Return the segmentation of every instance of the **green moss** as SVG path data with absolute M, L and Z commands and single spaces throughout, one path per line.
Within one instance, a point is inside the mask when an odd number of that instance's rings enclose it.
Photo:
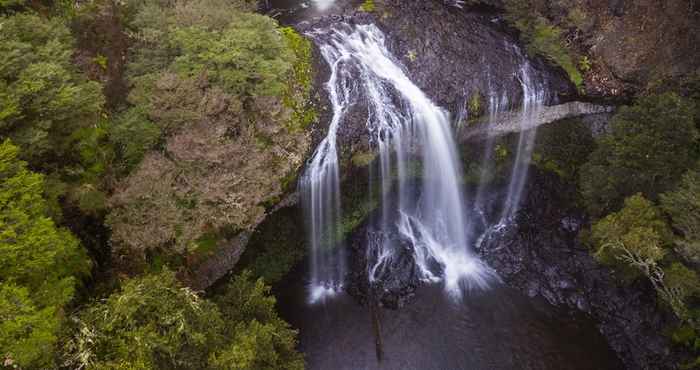
M 562 32 L 558 27 L 550 25 L 546 20 L 539 18 L 535 24 L 533 29 L 528 29 L 526 35 L 528 43 L 528 51 L 532 54 L 539 54 L 544 56 L 564 69 L 573 83 L 580 88 L 583 82 L 583 78 L 574 61 L 573 53 L 564 46 L 561 36 Z
M 339 230 L 340 234 L 338 240 L 344 240 L 356 229 L 360 226 L 369 215 L 372 212 L 379 206 L 379 200 L 367 199 L 353 207 L 350 211 L 344 214 Z
M 101 54 L 99 54 L 93 58 L 93 62 L 99 66 L 104 71 L 106 71 L 108 66 L 108 58 Z
M 354 153 L 351 158 L 351 161 L 354 166 L 359 167 L 365 167 L 369 165 L 374 159 L 376 157 L 375 153 L 371 152 L 367 151 L 369 152 L 362 152 Z
M 195 241 L 194 248 L 192 252 L 197 255 L 202 256 L 208 256 L 212 254 L 216 249 L 220 238 L 218 234 L 211 232 L 202 235 Z
M 468 100 L 467 105 L 468 112 L 470 119 L 476 118 L 482 116 L 484 113 L 486 108 L 484 102 L 484 98 L 478 90 L 475 90 L 470 96 Z
M 571 80 L 577 88 L 581 89 L 583 84 L 583 78 L 576 62 L 577 58 L 575 53 L 566 46 L 562 34 L 562 30 L 558 27 L 553 25 L 545 18 L 532 9 L 531 5 L 522 1 L 508 0 L 506 6 L 507 13 L 506 17 L 509 22 L 521 32 L 521 36 L 527 45 L 528 54 L 538 54 L 545 57 L 565 70 Z
M 286 106 L 292 109 L 292 116 L 287 126 L 289 132 L 298 132 L 304 130 L 317 120 L 318 114 L 315 107 L 312 102 L 311 97 L 313 81 L 312 54 L 312 47 L 310 41 L 299 34 L 292 27 L 285 27 L 280 30 L 287 44 L 295 56 L 295 60 L 291 76 L 289 78 L 287 86 L 283 96 L 283 101 Z
M 361 5 L 359 9 L 360 10 L 364 12 L 372 12 L 376 10 L 376 6 L 375 5 L 374 0 L 365 0 Z

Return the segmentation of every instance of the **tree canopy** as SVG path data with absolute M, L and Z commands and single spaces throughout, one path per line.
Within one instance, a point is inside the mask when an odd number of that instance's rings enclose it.
M 303 359 L 295 350 L 295 332 L 279 318 L 274 310 L 275 299 L 269 295 L 269 288 L 260 280 L 253 282 L 247 272 L 233 279 L 222 297 L 212 303 L 179 283 L 173 272 L 166 270 L 158 274 L 148 275 L 127 281 L 122 288 L 103 301 L 94 303 L 80 314 L 79 327 L 70 342 L 66 354 L 67 362 L 70 366 L 91 369 L 115 369 L 119 368 L 142 369 L 303 369 Z
M 72 299 L 81 277 L 88 275 L 90 267 L 89 259 L 77 239 L 69 231 L 57 227 L 47 215 L 47 201 L 43 198 L 44 188 L 44 179 L 42 175 L 29 171 L 25 162 L 18 160 L 19 149 L 6 139 L 0 146 L 0 316 L 2 320 L 0 327 L 0 352 L 21 367 L 39 367 L 49 363 L 51 356 L 51 349 L 56 340 L 56 335 L 60 325 L 63 307 Z
M 610 125 L 610 132 L 599 138 L 597 147 L 581 170 L 581 190 L 589 210 L 594 216 L 598 217 L 620 208 L 625 198 L 639 192 L 649 199 L 656 200 L 659 194 L 672 188 L 686 170 L 692 166 L 695 160 L 695 142 L 698 136 L 694 121 L 693 105 L 688 101 L 672 93 L 640 98 L 636 104 L 622 108 L 613 118 Z

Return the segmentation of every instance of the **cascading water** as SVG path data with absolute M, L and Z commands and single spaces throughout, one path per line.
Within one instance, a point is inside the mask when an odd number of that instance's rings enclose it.
M 508 191 L 501 217 L 501 223 L 514 215 L 518 210 L 523 190 L 526 182 L 536 136 L 536 128 L 533 124 L 531 128 L 525 128 L 520 131 L 517 152 L 511 175 Z M 526 61 L 520 69 L 518 77 L 522 87 L 523 93 L 522 109 L 521 112 L 524 118 L 521 122 L 531 122 L 540 111 L 544 105 L 548 97 L 544 81 L 539 81 L 535 80 L 531 65 Z
M 327 85 L 330 101 L 333 108 L 333 115 L 327 135 L 319 144 L 300 181 L 300 191 L 307 221 L 309 240 L 311 247 L 311 267 L 310 302 L 314 303 L 341 290 L 345 272 L 345 257 L 340 244 L 340 222 L 342 214 L 340 200 L 340 178 L 336 137 L 338 128 L 349 105 L 354 83 L 349 70 L 340 67 L 348 57 L 333 47 L 323 46 L 321 50 L 323 56 L 332 68 L 331 75 Z
M 546 87 L 546 81 L 538 78 L 531 65 L 517 46 L 511 44 L 512 55 L 520 63 L 520 68 L 517 73 L 517 77 L 522 89 L 522 103 L 520 111 L 522 119 L 518 120 L 523 126 L 520 131 L 516 155 L 511 172 L 508 188 L 499 219 L 494 223 L 489 225 L 482 208 L 483 198 L 486 191 L 489 176 L 493 166 L 493 135 L 487 135 L 480 182 L 477 192 L 475 203 L 475 210 L 481 217 L 485 228 L 474 244 L 476 249 L 480 249 L 483 242 L 490 234 L 501 231 L 517 212 L 527 178 L 536 136 L 536 125 L 530 124 L 540 112 L 550 97 Z M 496 116 L 508 108 L 508 97 L 504 95 L 500 96 L 490 89 L 489 110 L 489 124 L 495 122 Z
M 389 230 L 395 230 L 400 236 L 402 246 L 408 243 L 412 249 L 412 256 L 421 278 L 426 281 L 444 280 L 446 289 L 454 296 L 460 296 L 463 287 L 486 287 L 493 272 L 473 255 L 468 244 L 468 224 L 461 187 L 461 167 L 452 135 L 448 113 L 437 106 L 410 80 L 385 46 L 384 34 L 374 25 L 352 26 L 342 24 L 310 34 L 320 46 L 321 53 L 331 68 L 331 76 L 327 86 L 333 108 L 333 117 L 327 137 L 320 144 L 309 164 L 301 183 L 305 206 L 309 216 L 312 260 L 312 302 L 319 297 L 318 291 L 339 286 L 342 281 L 342 257 L 328 258 L 324 235 L 338 235 L 336 228 L 340 217 L 338 159 L 336 136 L 351 102 L 364 98 L 368 107 L 367 126 L 370 144 L 379 154 L 379 169 L 372 181 L 379 181 L 382 207 L 377 236 L 369 238 L 368 274 L 370 283 L 379 278 L 397 258 L 397 240 L 389 237 Z M 335 276 L 324 271 L 329 263 L 334 265 Z M 416 181 L 411 172 L 420 167 L 420 181 Z M 331 245 L 338 245 L 338 240 L 331 240 Z

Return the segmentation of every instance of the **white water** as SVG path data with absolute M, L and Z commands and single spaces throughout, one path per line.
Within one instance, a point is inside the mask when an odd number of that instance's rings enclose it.
M 522 194 L 526 182 L 536 136 L 536 126 L 527 123 L 534 120 L 537 115 L 544 105 L 548 97 L 547 91 L 544 87 L 544 81 L 536 81 L 533 77 L 532 68 L 528 62 L 524 62 L 520 70 L 518 77 L 523 90 L 523 99 L 521 113 L 523 117 L 522 124 L 533 128 L 521 130 L 519 135 L 518 148 L 510 179 L 507 197 L 503 209 L 501 217 L 501 224 L 515 215 L 519 208 Z
M 301 184 L 306 208 L 309 212 L 312 255 L 312 302 L 319 299 L 322 292 L 341 285 L 344 269 L 341 261 L 330 261 L 324 254 L 323 235 L 332 232 L 340 217 L 338 161 L 336 143 L 337 132 L 351 103 L 363 98 L 367 101 L 369 117 L 367 123 L 370 144 L 379 154 L 379 172 L 372 181 L 380 181 L 382 205 L 380 228 L 386 231 L 394 227 L 413 248 L 413 255 L 422 279 L 433 282 L 444 281 L 445 288 L 452 296 L 460 296 L 463 288 L 486 287 L 493 273 L 473 255 L 468 244 L 468 221 L 465 216 L 465 204 L 460 185 L 462 171 L 452 135 L 448 113 L 435 105 L 406 75 L 386 47 L 383 33 L 375 25 L 339 25 L 330 30 L 319 31 L 312 35 L 320 45 L 321 52 L 331 69 L 331 77 L 327 85 L 334 113 L 327 137 L 320 144 L 308 166 Z M 370 282 L 378 278 L 396 255 L 394 246 L 387 236 L 380 236 L 368 249 L 373 262 L 368 268 Z M 416 165 L 421 169 L 419 185 L 409 173 Z M 337 263 L 336 273 L 328 275 L 328 263 Z
M 330 47 L 321 47 L 322 55 L 331 67 L 331 76 L 326 86 L 333 109 L 333 116 L 326 136 L 319 144 L 300 181 L 300 191 L 306 216 L 311 253 L 310 303 L 315 303 L 335 294 L 341 290 L 345 272 L 345 260 L 340 241 L 340 227 L 341 217 L 339 164 L 336 139 L 338 127 L 350 103 L 353 81 L 349 71 L 340 67 L 347 57 Z

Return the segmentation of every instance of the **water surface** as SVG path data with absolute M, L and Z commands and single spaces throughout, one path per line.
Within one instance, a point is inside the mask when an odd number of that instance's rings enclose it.
M 503 286 L 484 292 L 466 294 L 462 302 L 456 303 L 447 297 L 439 285 L 426 286 L 419 289 L 415 298 L 408 306 L 398 310 L 379 309 L 379 317 L 383 357 L 380 363 L 377 359 L 373 321 L 368 308 L 358 305 L 353 298 L 343 294 L 312 306 L 307 304 L 303 279 L 297 279 L 278 291 L 280 311 L 284 318 L 299 330 L 300 350 L 304 352 L 309 369 L 421 369 L 428 370 L 463 369 L 468 370 L 525 369 L 545 369 L 600 370 L 624 368 L 595 327 L 594 323 L 585 317 L 558 310 L 541 300 L 528 298 L 518 292 Z

